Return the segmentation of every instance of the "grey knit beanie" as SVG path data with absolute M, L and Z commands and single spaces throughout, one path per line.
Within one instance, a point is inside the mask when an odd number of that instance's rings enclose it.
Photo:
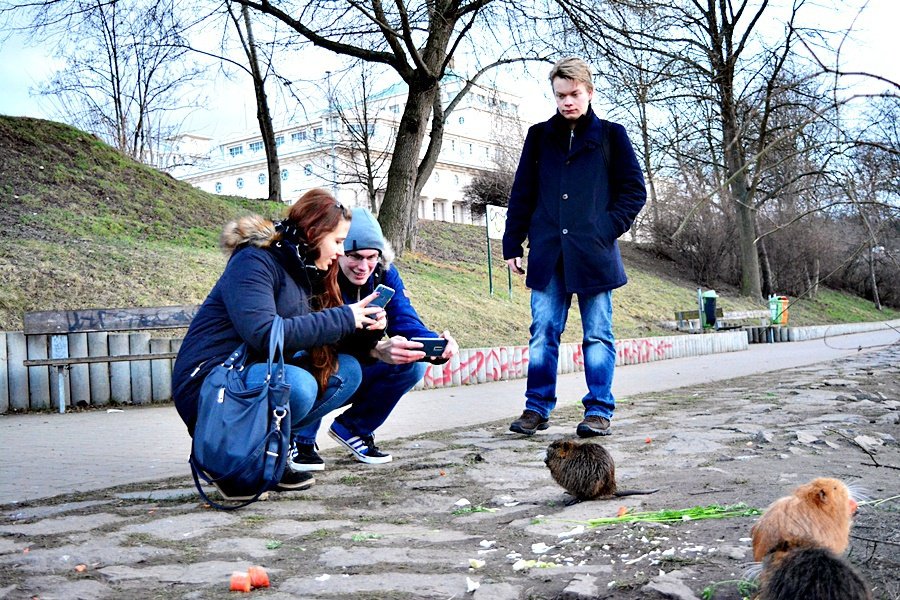
M 344 252 L 350 252 L 367 249 L 376 249 L 381 255 L 384 251 L 385 242 L 381 228 L 376 218 L 368 209 L 361 207 L 354 207 L 352 211 L 352 218 L 350 228 L 344 243 Z

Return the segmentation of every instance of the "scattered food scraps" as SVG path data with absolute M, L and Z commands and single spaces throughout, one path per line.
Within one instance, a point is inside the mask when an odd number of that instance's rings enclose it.
M 261 566 L 252 566 L 248 569 L 248 573 L 252 587 L 257 588 L 266 587 L 266 588 L 270 587 L 270 581 L 266 570 Z
M 251 581 L 248 573 L 236 571 L 232 573 L 230 581 L 230 590 L 232 591 L 251 592 Z

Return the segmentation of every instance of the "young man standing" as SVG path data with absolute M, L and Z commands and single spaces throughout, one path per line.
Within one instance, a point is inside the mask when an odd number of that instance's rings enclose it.
M 356 460 L 370 464 L 390 463 L 392 456 L 379 450 L 374 441 L 374 431 L 384 423 L 402 396 L 412 389 L 424 375 L 426 367 L 421 343 L 409 341 L 412 337 L 443 338 L 447 340 L 443 355 L 430 361 L 439 365 L 458 353 L 458 345 L 448 331 L 438 334 L 425 326 L 409 300 L 404 284 L 396 267 L 392 264 L 393 252 L 373 214 L 367 208 L 353 208 L 350 228 L 344 243 L 344 255 L 338 258 L 339 266 L 338 280 L 345 303 L 354 303 L 372 293 L 379 283 L 392 288 L 395 292 L 385 307 L 387 318 L 387 338 L 382 339 L 383 331 L 368 332 L 371 343 L 362 343 L 366 356 L 359 357 L 362 368 L 362 383 L 348 402 L 349 407 L 335 419 L 328 432 L 333 439 L 350 451 Z M 316 451 L 315 436 L 321 422 L 316 422 L 300 431 L 295 437 L 296 449 L 292 454 L 290 465 L 294 471 L 319 471 L 324 469 L 324 462 Z
M 558 111 L 551 119 L 529 128 L 511 191 L 503 244 L 504 258 L 515 273 L 526 274 L 522 266 L 523 244 L 527 237 L 529 246 L 527 285 L 531 290 L 532 319 L 525 410 L 510 426 L 511 431 L 527 435 L 548 427 L 549 415 L 555 407 L 559 345 L 573 294 L 577 294 L 583 325 L 583 351 L 588 392 L 583 399 L 584 419 L 575 430 L 580 437 L 607 435 L 615 404 L 611 391 L 616 354 L 612 325 L 612 291 L 627 282 L 616 239 L 628 230 L 647 199 L 644 180 L 628 136 L 621 125 L 600 120 L 592 110 L 593 85 L 590 67 L 579 58 L 564 58 L 552 67 L 550 78 Z

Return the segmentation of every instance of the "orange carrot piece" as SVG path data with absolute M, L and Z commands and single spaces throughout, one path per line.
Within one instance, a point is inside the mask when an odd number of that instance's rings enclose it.
M 252 566 L 248 569 L 248 573 L 251 584 L 254 588 L 270 587 L 270 582 L 269 577 L 265 569 L 261 566 Z

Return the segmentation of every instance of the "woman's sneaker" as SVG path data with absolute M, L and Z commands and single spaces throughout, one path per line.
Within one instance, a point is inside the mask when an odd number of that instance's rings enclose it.
M 310 488 L 314 485 L 315 480 L 312 474 L 307 472 L 295 472 L 288 468 L 285 468 L 279 484 L 272 489 L 280 492 L 293 491 L 302 491 Z
M 288 455 L 288 468 L 296 472 L 324 471 L 325 467 L 323 459 L 318 455 L 316 445 L 312 444 L 299 444 L 292 442 Z
M 375 444 L 373 435 L 361 436 L 355 435 L 337 421 L 334 421 L 328 432 L 331 437 L 350 451 L 356 460 L 369 464 L 382 464 L 392 461 L 392 455 L 380 452 Z

